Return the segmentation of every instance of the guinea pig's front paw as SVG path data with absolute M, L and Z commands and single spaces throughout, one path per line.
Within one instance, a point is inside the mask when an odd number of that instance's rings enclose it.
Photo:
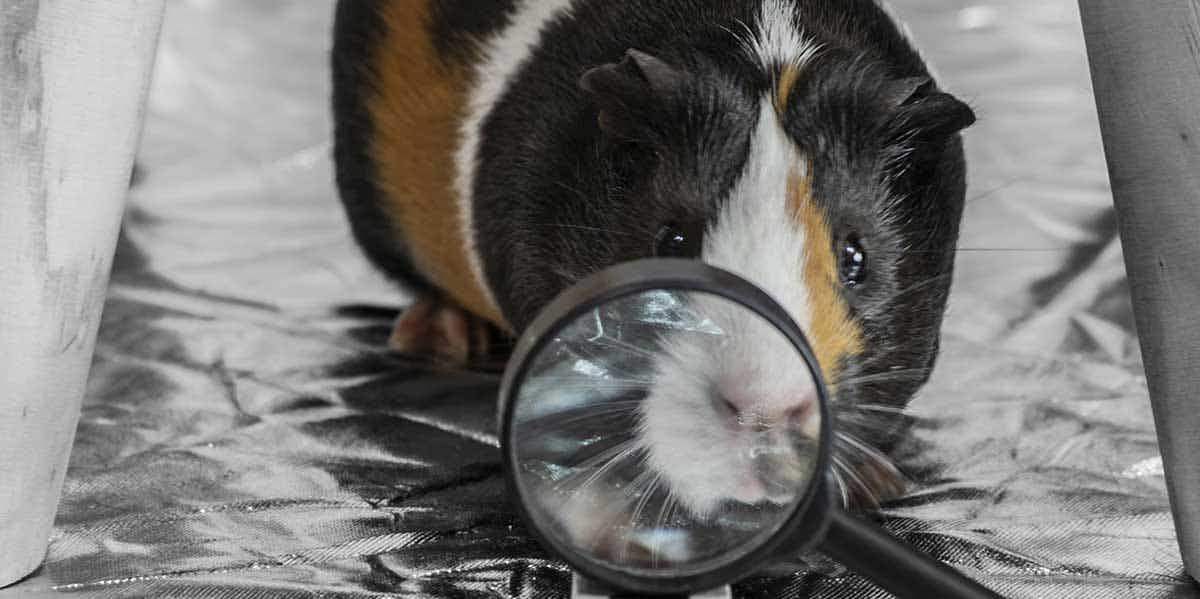
M 391 350 L 408 355 L 430 357 L 454 367 L 466 366 L 474 357 L 486 357 L 490 351 L 492 336 L 491 326 L 483 319 L 470 313 L 448 300 L 434 295 L 427 295 L 420 298 L 401 313 L 394 326 L 387 345 Z

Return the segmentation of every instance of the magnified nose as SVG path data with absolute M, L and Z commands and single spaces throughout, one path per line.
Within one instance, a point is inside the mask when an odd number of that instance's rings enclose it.
M 766 395 L 743 391 L 729 391 L 717 387 L 712 392 L 712 398 L 717 410 L 726 418 L 731 426 L 765 432 L 781 427 L 804 427 L 811 424 L 810 420 L 819 423 L 819 415 L 817 409 L 818 398 L 815 389 L 803 388 L 784 391 L 777 396 Z
M 575 315 L 536 349 L 514 391 L 509 443 L 517 489 L 537 529 L 556 545 L 605 568 L 647 577 L 685 576 L 735 563 L 777 533 L 793 517 L 817 473 L 821 425 L 819 377 L 794 343 L 761 315 L 730 299 L 704 292 L 660 289 L 617 297 Z

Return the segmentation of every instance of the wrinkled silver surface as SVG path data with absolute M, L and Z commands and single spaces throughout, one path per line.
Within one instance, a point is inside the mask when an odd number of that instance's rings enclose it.
M 141 162 L 67 485 L 47 563 L 36 576 L 0 597 L 48 596 L 63 592 L 89 597 L 561 597 L 569 590 L 570 575 L 527 537 L 506 502 L 494 431 L 494 374 L 438 375 L 379 350 L 402 298 L 370 272 L 352 247 L 331 183 L 326 63 L 330 0 L 179 0 L 170 3 Z M 896 0 L 897 9 L 951 87 L 976 105 L 981 121 L 968 135 L 972 188 L 942 359 L 934 380 L 912 409 L 921 418 L 900 459 L 914 481 L 909 497 L 884 507 L 889 529 L 1013 597 L 1195 598 L 1200 592 L 1182 577 L 1139 359 L 1073 0 Z M 737 588 L 739 598 L 856 598 L 883 594 L 827 564 L 815 573 L 752 581 Z

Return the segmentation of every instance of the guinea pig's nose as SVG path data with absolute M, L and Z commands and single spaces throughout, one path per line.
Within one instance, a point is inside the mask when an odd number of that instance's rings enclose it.
M 718 413 L 724 416 L 736 428 L 758 432 L 765 432 L 782 426 L 798 429 L 805 429 L 816 411 L 817 401 L 815 390 L 809 389 L 798 389 L 788 392 L 762 393 L 757 394 L 721 392 L 715 393 L 713 398 Z

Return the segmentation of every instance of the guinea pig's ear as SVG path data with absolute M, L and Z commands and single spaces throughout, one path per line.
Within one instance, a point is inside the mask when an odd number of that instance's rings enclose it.
M 883 91 L 883 101 L 889 109 L 896 110 L 927 94 L 933 88 L 933 80 L 928 77 L 911 77 L 890 81 Z
M 580 87 L 595 103 L 599 110 L 599 127 L 607 134 L 622 140 L 639 140 L 654 132 L 662 125 L 664 112 L 668 104 L 682 97 L 690 76 L 655 56 L 630 48 L 621 61 L 593 68 L 584 73 L 579 81 Z
M 928 141 L 943 139 L 959 132 L 975 123 L 976 117 L 972 109 L 966 104 L 950 94 L 936 90 L 931 79 L 923 77 L 898 80 L 893 83 L 889 92 L 885 93 L 886 100 L 894 109 L 893 130 L 896 134 Z

